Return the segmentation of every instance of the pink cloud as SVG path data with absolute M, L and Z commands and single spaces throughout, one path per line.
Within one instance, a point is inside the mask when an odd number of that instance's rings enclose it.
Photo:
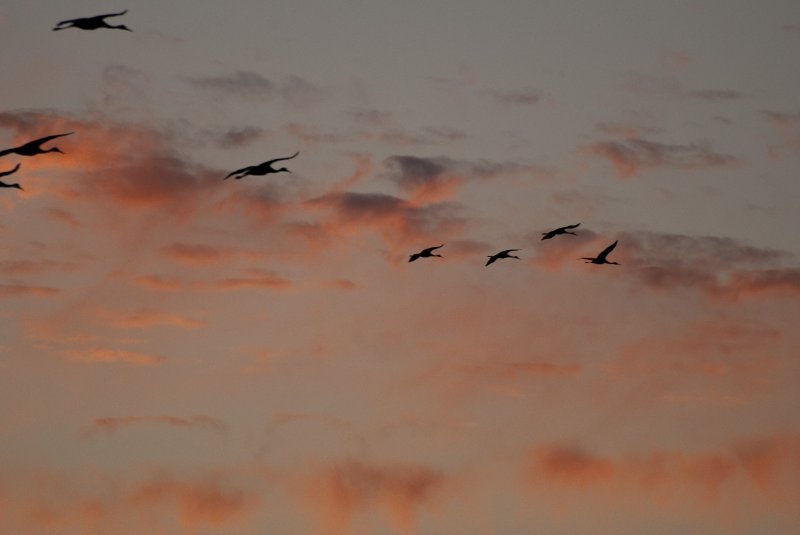
M 640 138 L 629 138 L 622 141 L 610 141 L 593 143 L 583 149 L 588 153 L 605 159 L 611 163 L 615 169 L 618 178 L 623 179 L 634 177 L 649 169 L 663 168 L 694 169 L 720 167 L 735 165 L 739 163 L 739 159 L 731 155 L 716 152 L 707 144 L 695 144 L 681 145 L 665 144 Z
M 123 363 L 141 366 L 149 366 L 161 364 L 165 361 L 165 357 L 154 355 L 128 351 L 103 348 L 87 348 L 67 351 L 65 354 L 68 359 L 73 361 L 97 363 Z
M 25 296 L 44 297 L 54 297 L 60 294 L 61 290 L 55 288 L 43 286 L 30 285 L 22 283 L 12 283 L 10 284 L 0 284 L 0 298 L 27 297 Z
M 135 416 L 95 418 L 90 427 L 86 429 L 85 434 L 91 436 L 101 433 L 113 433 L 121 429 L 129 427 L 150 424 L 164 425 L 177 428 L 204 428 L 219 432 L 226 432 L 228 428 L 226 424 L 221 420 L 208 416 L 201 415 L 199 416 L 184 417 L 172 416 Z

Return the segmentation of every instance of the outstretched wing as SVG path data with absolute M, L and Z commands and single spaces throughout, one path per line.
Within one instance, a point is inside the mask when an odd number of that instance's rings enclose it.
M 23 146 L 39 146 L 51 140 L 73 134 L 75 132 L 68 132 L 68 133 L 52 135 L 43 137 L 29 142 Z
M 519 251 L 522 249 L 508 249 L 510 250 L 505 250 L 500 252 L 499 255 L 505 255 L 511 252 Z
M 419 253 L 421 255 L 426 255 L 431 254 L 431 253 L 439 248 L 443 247 L 444 244 L 441 244 L 441 245 L 424 249 L 424 250 Z
M 0 172 L 0 177 L 2 177 L 10 175 L 14 173 L 20 168 L 20 164 L 18 163 L 14 168 L 8 171 L 2 172 Z
M 297 152 L 293 155 L 288 157 L 278 158 L 265 162 L 260 165 L 269 166 L 279 161 L 288 160 L 292 159 L 298 156 L 300 152 Z
M 238 174 L 243 173 L 247 174 L 248 172 L 254 168 L 253 166 L 250 166 L 231 172 L 223 179 L 226 180 L 231 177 Z
M 618 242 L 618 240 L 617 240 L 601 252 L 597 257 L 598 260 L 605 260 L 605 259 L 610 252 L 613 251 L 616 246 Z
M 493 263 L 498 259 L 498 255 L 494 255 L 487 257 L 490 259 L 486 262 L 485 266 L 488 266 Z
M 410 255 L 408 262 L 412 262 L 420 258 L 420 254 L 419 253 L 415 253 L 415 254 Z
M 578 227 L 581 223 L 580 222 L 578 223 L 573 225 L 569 225 L 561 228 L 563 229 L 561 230 L 573 229 Z
M 104 19 L 102 18 L 121 16 L 127 13 L 127 9 L 123 11 L 118 13 L 113 13 L 109 14 L 99 15 L 91 17 L 93 19 L 98 19 L 96 18 Z

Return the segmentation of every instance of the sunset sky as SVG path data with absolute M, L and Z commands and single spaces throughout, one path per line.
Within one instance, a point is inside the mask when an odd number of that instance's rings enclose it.
M 797 534 L 800 523 L 800 113 L 800 3 L 795 0 L 689 0 L 521 1 L 140 0 L 127 5 L 93 1 L 12 0 L 0 3 L 0 151 L 49 134 L 75 133 L 45 144 L 66 153 L 0 157 L 0 172 L 22 167 L 2 180 L 25 188 L 0 190 L 0 535 L 492 535 Z M 134 30 L 51 31 L 57 21 L 130 10 L 108 21 Z M 222 180 L 230 171 L 300 151 L 286 173 Z M 443 257 L 408 262 L 408 255 L 441 243 Z M 617 239 L 611 265 L 584 264 Z M 580 222 L 575 234 L 542 241 L 542 232 Z M 520 257 L 484 266 L 488 255 L 513 247 Z

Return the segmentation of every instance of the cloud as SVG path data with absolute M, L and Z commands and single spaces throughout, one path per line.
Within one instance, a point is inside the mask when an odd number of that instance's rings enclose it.
M 250 288 L 275 289 L 287 289 L 293 286 L 292 281 L 283 277 L 272 271 L 255 268 L 246 270 L 246 276 L 224 278 L 213 281 L 210 286 L 216 289 L 223 290 L 232 290 Z
M 263 129 L 255 127 L 244 127 L 242 128 L 232 128 L 217 137 L 216 142 L 221 148 L 233 148 L 244 147 L 269 136 L 269 132 Z
M 43 286 L 30 285 L 22 283 L 17 283 L 13 282 L 9 284 L 0 284 L 0 298 L 23 297 L 29 296 L 38 297 L 54 297 L 60 294 L 61 289 Z
M 780 266 L 792 256 L 782 251 L 747 246 L 729 238 L 701 236 L 697 237 L 682 235 L 640 232 L 636 233 L 623 233 L 619 235 L 620 245 L 615 252 L 621 258 L 620 262 L 628 266 L 642 283 L 649 288 L 658 291 L 682 287 L 698 289 L 710 298 L 727 299 L 784 294 L 792 295 L 800 293 L 800 269 Z
M 257 495 L 240 489 L 228 488 L 216 476 L 195 482 L 187 482 L 167 477 L 160 477 L 140 484 L 131 491 L 130 502 L 139 507 L 145 506 L 150 507 L 163 503 L 173 503 L 177 506 L 181 525 L 186 528 L 195 529 L 205 527 L 220 528 L 242 517 L 258 503 Z
M 715 152 L 708 144 L 699 144 L 677 145 L 665 144 L 640 138 L 631 138 L 620 141 L 613 141 L 597 142 L 584 148 L 588 153 L 608 160 L 615 168 L 618 178 L 623 179 L 639 175 L 642 171 L 657 168 L 697 169 L 730 166 L 740 162 L 737 158 L 727 154 Z
M 413 533 L 416 511 L 424 506 L 429 506 L 442 497 L 447 481 L 445 474 L 429 467 L 413 464 L 378 464 L 347 460 L 327 466 L 308 481 L 307 495 L 318 511 L 323 531 L 335 535 L 350 533 L 351 525 L 356 514 L 375 508 L 383 510 L 388 514 L 392 528 L 399 533 L 408 534 Z
M 406 245 L 432 239 L 443 239 L 461 230 L 466 225 L 466 220 L 460 216 L 461 207 L 450 203 L 438 203 L 419 206 L 394 196 L 377 193 L 340 192 L 327 194 L 306 202 L 307 206 L 325 211 L 329 214 L 321 223 L 321 228 L 329 235 L 354 234 L 369 230 L 377 232 L 393 245 Z
M 692 90 L 687 92 L 687 95 L 692 98 L 713 102 L 722 101 L 735 100 L 745 98 L 747 95 L 738 91 L 730 90 Z
M 275 84 L 271 81 L 260 74 L 250 71 L 244 71 L 240 70 L 228 75 L 193 77 L 187 78 L 187 82 L 202 89 L 210 90 L 216 92 L 248 98 L 271 98 L 275 90 Z
M 65 356 L 70 360 L 82 362 L 101 363 L 123 363 L 141 366 L 149 366 L 162 364 L 166 359 L 161 356 L 128 351 L 103 348 L 88 348 L 84 349 L 70 350 L 65 352 Z
M 133 278 L 133 282 L 147 288 L 164 291 L 174 291 L 182 288 L 183 284 L 182 280 L 176 277 L 165 277 L 154 275 L 141 275 Z
M 62 144 L 66 153 L 57 159 L 37 159 L 32 162 L 33 170 L 55 166 L 64 179 L 47 186 L 47 191 L 75 200 L 104 200 L 103 206 L 138 208 L 158 206 L 169 208 L 171 214 L 182 215 L 192 211 L 209 197 L 212 188 L 219 189 L 221 172 L 211 170 L 185 159 L 177 148 L 178 139 L 167 130 L 151 126 L 118 122 L 102 116 L 85 119 L 76 119 L 48 111 L 0 112 L 0 125 L 15 130 L 15 139 L 22 141 L 55 132 L 76 131 L 76 135 L 68 137 Z
M 243 258 L 249 260 L 258 261 L 263 260 L 265 254 L 260 251 L 248 249 L 232 247 L 219 247 L 196 243 L 189 243 L 175 242 L 161 248 L 161 253 L 169 259 L 182 264 L 197 266 L 202 266 L 213 265 L 232 261 L 238 258 Z
M 188 329 L 198 329 L 206 325 L 204 322 L 196 320 L 180 315 L 167 313 L 151 309 L 141 309 L 131 312 L 127 312 L 107 310 L 103 310 L 99 312 L 99 316 L 103 318 L 114 327 L 126 329 L 140 329 L 158 326 L 170 326 Z
M 800 441 L 797 436 L 773 435 L 737 441 L 720 451 L 687 452 L 676 450 L 658 450 L 628 453 L 617 458 L 597 455 L 575 445 L 567 443 L 549 444 L 533 447 L 529 453 L 526 472 L 527 483 L 532 487 L 558 493 L 565 489 L 576 489 L 585 493 L 599 491 L 604 493 L 613 488 L 617 497 L 632 495 L 648 498 L 662 505 L 675 501 L 700 499 L 706 504 L 717 504 L 727 499 L 727 490 L 737 488 L 754 496 L 765 490 L 800 499 L 800 487 L 787 484 L 782 474 L 790 473 L 800 477 Z M 742 475 L 750 481 L 749 489 L 741 480 Z
M 299 76 L 291 75 L 277 82 L 269 79 L 256 72 L 244 70 L 239 70 L 227 75 L 193 77 L 185 78 L 186 82 L 198 88 L 220 94 L 248 99 L 261 99 L 268 100 L 278 96 L 290 105 L 298 109 L 307 109 L 322 101 L 326 95 L 326 91 L 315 84 Z
M 581 372 L 582 368 L 579 364 L 573 363 L 565 364 L 543 361 L 517 361 L 515 362 L 486 362 L 474 364 L 465 364 L 460 366 L 461 370 L 466 373 L 483 377 L 493 376 L 502 379 L 515 379 L 519 378 L 548 376 L 565 377 L 577 375 Z
M 384 164 L 389 170 L 388 178 L 397 184 L 401 191 L 410 194 L 413 202 L 431 202 L 445 200 L 453 197 L 461 186 L 468 180 L 486 180 L 495 178 L 503 174 L 522 173 L 542 174 L 543 169 L 533 166 L 527 166 L 514 163 L 500 163 L 483 160 L 473 162 L 453 160 L 446 157 L 421 157 L 406 155 L 396 155 L 385 159 Z
M 800 112 L 793 113 L 789 113 L 770 111 L 762 111 L 762 113 L 773 127 L 783 142 L 781 146 L 767 146 L 775 154 L 779 155 L 779 149 L 783 149 L 790 150 L 794 152 L 800 152 Z
M 526 90 L 511 91 L 507 90 L 488 90 L 483 92 L 490 96 L 496 103 L 506 105 L 531 105 L 539 103 L 542 100 L 538 90 L 532 89 L 528 89 Z
M 17 276 L 36 275 L 55 271 L 68 272 L 74 272 L 80 267 L 78 263 L 49 260 L 6 260 L 0 262 L 0 274 L 7 276 Z
M 95 418 L 92 423 L 85 431 L 86 436 L 92 436 L 101 433 L 111 434 L 121 429 L 136 426 L 150 424 L 163 425 L 178 428 L 204 428 L 219 432 L 226 432 L 229 428 L 223 421 L 209 416 L 201 415 L 197 416 L 186 417 L 168 416 L 135 416 Z

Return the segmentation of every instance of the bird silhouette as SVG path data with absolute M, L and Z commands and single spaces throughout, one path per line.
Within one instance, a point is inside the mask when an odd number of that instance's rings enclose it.
M 607 259 L 608 254 L 613 251 L 619 241 L 615 241 L 595 257 L 582 257 L 581 259 L 587 260 L 586 264 L 587 263 L 600 264 L 610 264 L 619 265 L 618 262 L 609 262 Z
M 440 244 L 442 245 L 427 248 L 417 253 L 410 255 L 409 262 L 413 262 L 419 258 L 430 257 L 443 257 L 442 255 L 436 254 L 432 252 L 444 246 L 444 244 Z
M 543 236 L 540 240 L 545 240 L 550 239 L 558 235 L 565 234 L 569 234 L 576 235 L 576 232 L 570 232 L 569 229 L 573 229 L 578 227 L 582 223 L 577 223 L 579 224 L 570 225 L 558 228 L 542 234 Z
M 7 188 L 16 188 L 22 191 L 24 191 L 22 187 L 18 183 L 12 184 L 8 184 L 0 181 L 0 187 Z M 13 174 L 20 168 L 20 164 L 17 164 L 14 168 L 8 171 L 0 172 L 0 178 Z
M 240 179 L 247 175 L 260 176 L 272 173 L 286 172 L 291 173 L 288 169 L 284 167 L 276 169 L 272 166 L 275 162 L 292 159 L 299 155 L 297 151 L 294 155 L 287 157 L 273 159 L 254 166 L 247 167 L 231 172 L 223 179 L 226 180 L 232 176 L 236 179 Z
M 506 258 L 512 258 L 519 259 L 519 256 L 510 255 L 511 252 L 519 251 L 521 249 L 508 249 L 510 250 L 505 250 L 497 253 L 493 255 L 488 256 L 489 259 L 485 265 L 488 266 L 493 263 L 499 259 Z
M 104 19 L 110 17 L 115 17 L 123 15 L 127 13 L 127 9 L 119 13 L 104 14 L 91 17 L 71 19 L 59 22 L 53 30 L 56 31 L 74 27 L 83 30 L 93 30 L 101 28 L 126 30 L 127 31 L 132 31 L 131 29 L 124 25 L 113 26 L 108 24 Z
M 0 151 L 0 157 L 10 154 L 17 154 L 23 156 L 32 156 L 52 152 L 64 153 L 59 148 L 55 147 L 45 150 L 41 149 L 41 145 L 53 139 L 73 134 L 73 132 L 63 134 L 51 135 L 28 142 L 20 146 Z

